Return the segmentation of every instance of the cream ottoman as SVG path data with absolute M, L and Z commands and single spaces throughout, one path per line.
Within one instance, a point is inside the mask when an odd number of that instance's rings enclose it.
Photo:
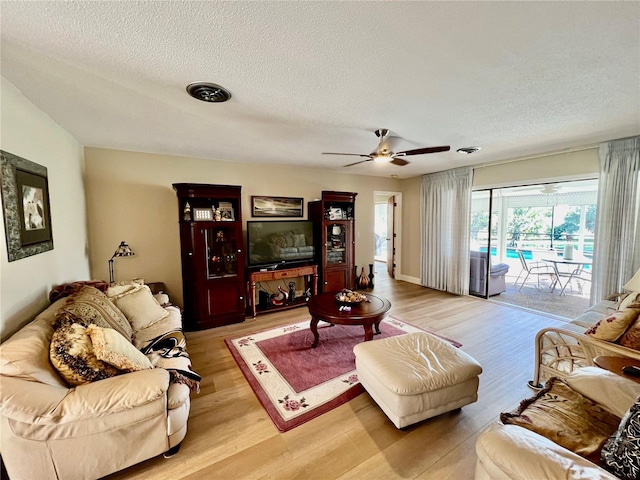
M 476 401 L 479 381 L 478 376 L 482 371 L 480 364 L 467 354 L 442 339 L 425 332 L 419 332 L 360 343 L 354 347 L 358 380 L 398 429 L 431 417 L 456 409 Z

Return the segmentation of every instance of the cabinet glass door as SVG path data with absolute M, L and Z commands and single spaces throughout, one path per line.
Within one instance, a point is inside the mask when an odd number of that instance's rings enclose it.
M 206 271 L 208 279 L 237 275 L 239 266 L 238 261 L 237 239 L 235 237 L 235 228 L 225 226 L 222 222 L 214 227 L 205 229 L 204 234 L 206 262 L 207 267 Z
M 346 229 L 345 225 L 334 223 L 326 225 L 326 236 L 327 240 L 326 245 L 326 261 L 328 265 L 346 263 Z

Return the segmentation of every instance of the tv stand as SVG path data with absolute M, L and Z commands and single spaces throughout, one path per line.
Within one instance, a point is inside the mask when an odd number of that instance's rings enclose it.
M 253 271 L 248 273 L 248 294 L 247 296 L 253 319 L 258 314 L 272 312 L 279 310 L 298 307 L 306 304 L 305 298 L 297 298 L 291 303 L 286 303 L 282 305 L 270 305 L 269 308 L 259 308 L 256 304 L 256 283 L 263 281 L 271 281 L 283 279 L 291 279 L 299 277 L 304 277 L 305 281 L 305 290 L 311 287 L 311 295 L 317 295 L 317 282 L 318 276 L 317 269 L 317 265 L 309 265 L 287 268 L 281 268 L 265 271 Z

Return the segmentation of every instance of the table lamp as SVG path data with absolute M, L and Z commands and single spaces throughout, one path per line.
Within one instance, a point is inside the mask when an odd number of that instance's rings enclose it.
M 635 292 L 640 292 L 640 270 L 639 268 L 635 275 L 622 287 L 626 290 L 632 291 Z
M 117 248 L 113 255 L 109 261 L 109 273 L 110 283 L 112 284 L 115 282 L 114 277 L 114 271 L 113 266 L 114 258 L 117 257 L 133 256 L 135 254 L 128 245 L 125 241 L 121 241 L 120 245 Z

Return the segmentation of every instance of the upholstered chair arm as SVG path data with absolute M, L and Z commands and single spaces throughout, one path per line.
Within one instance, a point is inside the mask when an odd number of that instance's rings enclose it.
M 153 401 L 165 395 L 169 386 L 169 373 L 163 369 L 152 369 L 129 373 L 68 389 L 60 388 L 37 382 L 31 382 L 11 377 L 3 377 L 0 381 L 0 414 L 4 416 L 21 422 L 40 425 L 54 425 L 68 423 L 129 410 Z

